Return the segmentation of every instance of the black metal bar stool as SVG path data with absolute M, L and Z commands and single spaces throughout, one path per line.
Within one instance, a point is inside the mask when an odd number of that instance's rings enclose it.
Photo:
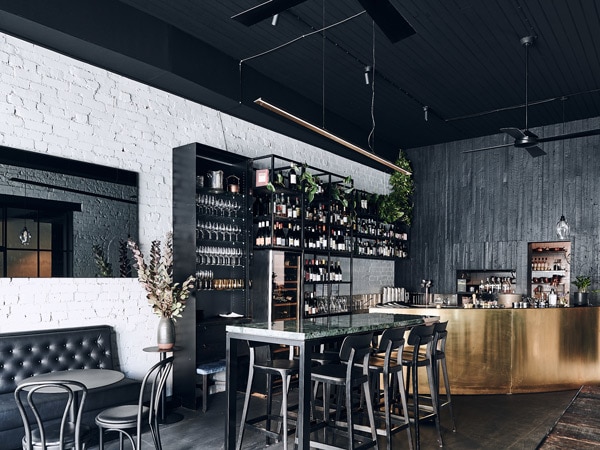
M 406 329 L 403 327 L 386 329 L 383 333 L 377 348 L 369 361 L 369 368 L 375 387 L 375 403 L 379 408 L 375 411 L 375 415 L 384 418 L 385 425 L 383 429 L 377 427 L 377 433 L 386 436 L 388 450 L 392 448 L 392 435 L 405 429 L 407 430 L 409 449 L 413 449 L 406 395 L 404 388 L 404 381 L 402 359 L 402 355 L 405 342 L 404 336 Z M 382 392 L 384 411 L 380 410 Z M 402 415 L 393 413 L 395 406 Z M 379 388 L 380 377 L 383 382 L 383 389 Z M 399 406 L 395 404 L 398 396 L 400 401 Z
M 406 386 L 406 392 L 409 392 L 411 377 L 412 375 L 412 394 L 413 416 L 415 431 L 416 450 L 420 449 L 420 432 L 419 428 L 420 422 L 433 419 L 437 430 L 439 446 L 443 445 L 440 429 L 435 380 L 435 376 L 433 372 L 433 357 L 434 325 L 420 325 L 411 329 L 408 339 L 408 345 L 412 346 L 412 350 L 405 349 L 402 356 L 402 362 L 403 366 L 407 367 Z M 426 397 L 419 393 L 418 387 L 419 383 L 419 372 L 418 368 L 426 367 L 427 375 L 430 393 L 431 405 L 420 405 L 420 400 Z
M 456 426 L 452 406 L 451 390 L 449 380 L 446 362 L 446 342 L 448 333 L 447 330 L 447 321 L 443 322 L 439 322 L 434 325 L 434 341 L 433 345 L 434 351 L 433 356 L 434 362 L 433 366 L 436 388 L 436 392 L 438 403 L 438 412 L 443 407 L 448 407 L 452 423 L 452 431 L 456 433 Z M 444 383 L 445 393 L 443 402 L 440 396 L 440 368 Z
M 353 415 L 353 389 L 360 387 L 366 399 L 371 399 L 368 362 L 371 350 L 372 333 L 347 336 L 343 341 L 339 353 L 340 363 L 326 364 L 312 368 L 311 381 L 323 383 L 324 394 L 323 399 L 324 407 L 323 412 L 324 420 L 315 427 L 315 429 L 323 429 L 323 443 L 311 439 L 310 444 L 311 448 L 330 449 L 346 448 L 355 450 L 373 447 L 377 448 L 377 435 L 374 423 L 374 414 L 372 402 L 366 400 L 370 435 L 365 435 L 354 432 L 359 430 L 355 426 Z M 344 388 L 344 399 L 336 399 L 337 409 L 345 405 L 346 413 L 346 422 L 331 420 L 330 399 L 330 390 L 332 386 L 339 386 Z M 335 433 L 344 435 L 348 440 L 347 447 L 339 447 L 327 443 L 327 428 L 333 428 Z M 356 447 L 356 442 L 359 438 L 362 442 Z M 339 411 L 335 411 L 337 416 Z
M 299 361 L 292 359 L 272 359 L 270 347 L 268 344 L 249 341 L 250 358 L 248 379 L 238 439 L 235 450 L 241 449 L 245 428 L 249 427 L 266 435 L 268 445 L 271 439 L 277 441 L 282 440 L 284 449 L 287 450 L 288 422 L 288 394 L 291 375 L 297 375 L 299 371 Z M 251 419 L 247 418 L 255 371 L 265 373 L 267 377 L 267 413 Z M 281 411 L 279 415 L 274 415 L 272 411 L 273 387 L 273 374 L 282 378 L 282 396 Z M 270 428 L 273 421 L 277 421 L 277 427 L 275 431 Z M 259 425 L 264 421 L 264 426 Z

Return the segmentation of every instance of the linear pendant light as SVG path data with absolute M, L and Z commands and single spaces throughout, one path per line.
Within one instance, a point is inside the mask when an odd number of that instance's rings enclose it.
M 336 142 L 354 151 L 375 161 L 396 171 L 410 176 L 412 173 L 396 165 L 391 162 L 380 157 L 349 142 L 333 134 L 298 117 L 258 97 L 254 102 L 260 106 L 265 108 L 312 131 Z

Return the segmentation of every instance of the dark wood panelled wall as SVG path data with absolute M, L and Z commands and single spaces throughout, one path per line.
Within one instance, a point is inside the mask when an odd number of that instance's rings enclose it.
M 600 140 L 598 136 L 545 143 L 541 145 L 548 155 L 533 159 L 525 150 L 512 147 L 462 154 L 463 150 L 501 144 L 506 137 L 498 135 L 409 150 L 407 154 L 413 165 L 415 187 L 413 223 L 410 232 L 410 258 L 396 263 L 396 285 L 419 291 L 421 279 L 433 279 L 433 292 L 456 293 L 456 271 L 464 269 L 516 269 L 518 281 L 515 292 L 525 294 L 527 283 L 527 243 L 556 240 L 555 226 L 563 211 L 571 229 L 571 277 L 584 274 L 593 276 L 592 289 L 600 289 Z M 567 123 L 563 126 L 565 133 L 600 127 L 600 118 Z M 562 135 L 563 123 L 534 130 L 540 136 Z M 560 205 L 564 176 L 564 208 Z

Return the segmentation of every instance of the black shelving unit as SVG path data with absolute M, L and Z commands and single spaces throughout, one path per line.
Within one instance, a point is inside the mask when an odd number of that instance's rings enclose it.
M 248 200 L 248 179 L 250 172 L 250 159 L 197 143 L 193 143 L 173 149 L 173 214 L 174 280 L 182 282 L 189 274 L 196 274 L 198 287 L 189 299 L 182 318 L 176 321 L 177 345 L 178 349 L 174 364 L 174 395 L 180 399 L 183 406 L 196 409 L 198 400 L 196 396 L 196 366 L 201 363 L 225 358 L 226 333 L 224 328 L 227 324 L 249 320 L 248 282 L 249 276 L 249 242 L 250 204 Z

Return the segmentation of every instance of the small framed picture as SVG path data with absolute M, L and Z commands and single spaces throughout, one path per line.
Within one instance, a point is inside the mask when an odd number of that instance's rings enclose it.
M 259 187 L 261 186 L 265 186 L 268 184 L 269 180 L 269 169 L 260 169 L 256 171 L 256 177 L 255 186 Z

